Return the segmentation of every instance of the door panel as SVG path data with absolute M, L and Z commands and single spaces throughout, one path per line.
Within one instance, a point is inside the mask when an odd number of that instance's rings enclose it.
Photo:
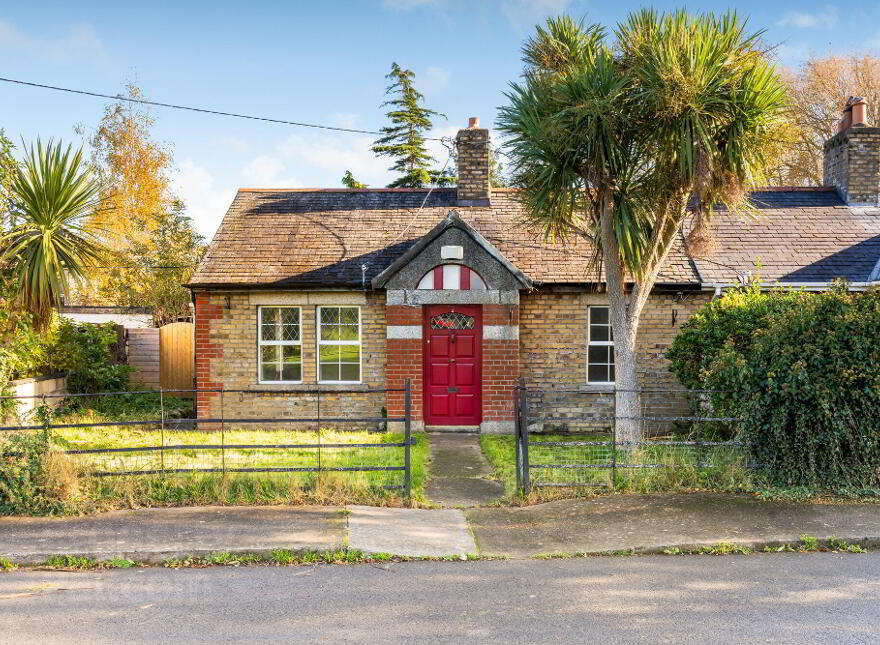
M 424 307 L 425 320 L 423 337 L 424 346 L 425 420 L 428 425 L 477 425 L 481 420 L 481 347 L 482 330 L 480 306 L 437 305 Z

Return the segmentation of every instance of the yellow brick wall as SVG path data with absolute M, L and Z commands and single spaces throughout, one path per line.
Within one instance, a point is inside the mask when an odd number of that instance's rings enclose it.
M 610 414 L 613 395 L 602 391 L 603 387 L 587 386 L 587 308 L 592 305 L 608 305 L 606 294 L 556 288 L 540 290 L 522 294 L 520 309 L 520 352 L 521 372 L 527 387 L 541 391 L 530 394 L 532 416 L 568 417 L 589 415 L 606 416 Z M 712 297 L 710 293 L 685 293 L 680 296 L 676 294 L 652 294 L 642 314 L 637 340 L 637 358 L 641 387 L 651 390 L 681 390 L 682 386 L 669 370 L 665 353 L 683 323 Z M 661 416 L 687 413 L 686 396 L 657 393 L 643 395 L 643 407 L 646 412 Z M 672 322 L 673 309 L 677 320 Z M 580 392 L 563 391 L 576 389 Z
M 321 384 L 321 390 L 341 389 L 346 393 L 322 393 L 320 399 L 320 417 L 379 417 L 385 404 L 385 393 L 358 393 L 357 390 L 385 388 L 385 335 L 384 294 L 358 292 L 274 293 L 256 292 L 214 292 L 199 294 L 199 298 L 207 298 L 210 305 L 223 305 L 221 317 L 208 323 L 208 341 L 212 347 L 221 347 L 222 356 L 210 356 L 209 379 L 199 374 L 198 379 L 205 383 L 222 383 L 225 390 L 243 390 L 247 392 L 227 392 L 223 394 L 222 411 L 224 418 L 317 418 L 319 401 L 311 390 L 317 389 L 317 344 L 316 314 L 318 306 L 361 306 L 361 384 Z M 258 378 L 257 311 L 258 305 L 297 306 L 301 309 L 301 328 L 303 384 L 260 384 Z M 199 417 L 220 417 L 220 397 L 203 395 L 199 408 Z M 314 423 L 284 425 L 292 429 L 314 427 Z M 207 347 L 197 333 L 196 356 L 200 355 L 200 345 Z M 271 390 L 271 393 L 251 393 L 252 390 Z M 360 422 L 359 427 L 378 425 Z

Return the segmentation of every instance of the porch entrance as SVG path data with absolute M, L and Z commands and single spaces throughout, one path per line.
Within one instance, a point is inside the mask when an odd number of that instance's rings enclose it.
M 425 424 L 429 426 L 478 426 L 481 421 L 481 382 L 482 307 L 478 305 L 435 305 L 424 307 L 424 407 Z

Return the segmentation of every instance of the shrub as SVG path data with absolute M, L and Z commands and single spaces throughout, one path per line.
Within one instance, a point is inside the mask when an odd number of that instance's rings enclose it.
M 76 472 L 73 464 L 67 456 L 51 449 L 51 438 L 48 432 L 33 432 L 29 433 L 16 433 L 0 438 L 0 514 L 56 514 L 64 512 L 79 490 Z
M 843 284 L 826 293 L 781 292 L 757 293 L 754 287 L 730 294 L 708 306 L 684 326 L 688 330 L 675 340 L 670 355 L 673 369 L 686 385 L 729 391 L 712 396 L 718 412 L 740 417 L 740 437 L 748 443 L 753 456 L 772 485 L 833 489 L 869 487 L 877 483 L 880 470 L 880 348 L 876 330 L 880 328 L 880 290 L 849 294 Z
M 59 320 L 50 350 L 51 362 L 50 367 L 55 371 L 67 373 L 67 388 L 72 393 L 87 393 L 125 390 L 128 386 L 131 368 L 126 365 L 112 363 L 111 347 L 118 341 L 114 323 L 96 324 L 79 324 L 64 318 Z

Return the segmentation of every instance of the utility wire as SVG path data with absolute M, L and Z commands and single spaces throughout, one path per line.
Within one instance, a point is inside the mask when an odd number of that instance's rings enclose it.
M 8 78 L 0 77 L 0 81 L 19 85 L 89 96 L 140 104 L 183 110 L 201 113 L 274 123 L 310 128 L 350 133 L 377 135 L 383 135 L 385 132 L 292 121 L 223 111 L 161 102 L 95 92 L 62 87 Z M 432 137 L 425 137 L 426 140 L 442 141 L 442 138 Z
M 428 199 L 436 187 L 433 183 L 425 196 L 419 208 L 408 223 L 400 233 L 390 244 L 393 244 L 400 240 L 413 224 L 423 209 Z M 448 151 L 448 156 L 446 161 L 440 171 L 438 177 L 441 176 L 446 169 L 449 163 L 452 159 L 455 146 L 454 140 L 449 139 L 450 143 L 447 147 Z M 441 139 L 441 141 L 444 145 L 447 145 L 447 139 L 445 138 Z

